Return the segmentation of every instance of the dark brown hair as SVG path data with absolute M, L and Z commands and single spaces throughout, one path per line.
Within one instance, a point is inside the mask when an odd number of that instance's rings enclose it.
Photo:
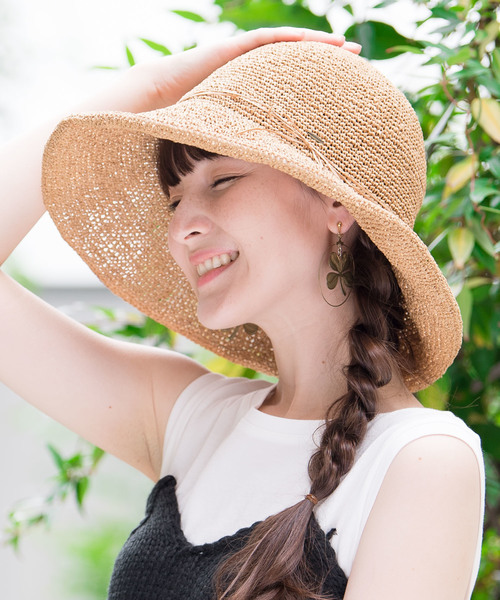
M 355 275 L 352 293 L 358 317 L 348 334 L 350 361 L 344 372 L 347 383 L 347 392 L 333 401 L 326 414 L 326 422 L 320 445 L 309 461 L 310 492 L 320 501 L 328 497 L 338 486 L 342 478 L 352 468 L 357 448 L 363 439 L 369 422 L 375 416 L 377 407 L 377 390 L 390 382 L 394 372 L 410 373 L 414 366 L 413 355 L 403 336 L 405 313 L 400 289 L 390 264 L 361 229 L 351 247 L 355 265 Z M 323 599 L 322 590 L 323 582 L 317 580 L 308 565 L 305 547 L 307 531 L 312 518 L 313 504 L 309 499 L 304 500 L 264 520 L 254 528 L 245 546 L 226 560 L 218 569 L 215 582 L 218 600 L 296 600 Z M 181 175 L 187 174 L 194 166 L 195 161 L 216 156 L 203 150 L 162 140 L 160 144 L 158 165 L 161 184 L 168 196 L 168 187 L 178 183 Z
M 182 177 L 192 172 L 196 162 L 206 159 L 210 160 L 215 158 L 219 155 L 196 147 L 175 143 L 168 140 L 159 140 L 158 154 L 157 159 L 159 178 L 162 189 L 166 196 L 170 196 L 170 188 L 179 184 Z

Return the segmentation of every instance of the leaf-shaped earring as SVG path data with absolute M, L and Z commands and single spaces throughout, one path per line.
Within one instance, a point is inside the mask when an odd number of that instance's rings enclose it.
M 338 304 L 331 304 L 322 293 L 323 297 L 328 304 L 333 307 L 338 307 L 343 305 L 348 299 L 351 293 L 353 284 L 354 263 L 351 252 L 347 248 L 342 239 L 342 224 L 339 220 L 337 224 L 338 230 L 338 240 L 336 244 L 336 248 L 330 253 L 328 262 L 330 270 L 326 276 L 326 282 L 328 290 L 334 290 L 339 285 L 344 299 Z
M 258 326 L 256 324 L 252 323 L 246 323 L 242 325 L 244 330 L 248 335 L 254 335 L 256 334 L 258 330 Z
M 227 341 L 232 341 L 235 337 L 242 326 L 244 331 L 247 335 L 254 336 L 258 332 L 259 328 L 256 324 L 252 323 L 246 323 L 241 326 L 237 326 L 233 328 L 225 329 L 222 331 L 226 331 L 229 333 Z

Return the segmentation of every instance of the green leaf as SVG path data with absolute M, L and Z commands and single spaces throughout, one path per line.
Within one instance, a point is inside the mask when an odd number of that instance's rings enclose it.
M 383 0 L 383 1 L 379 3 L 372 8 L 377 9 L 383 8 L 394 4 L 398 1 L 396 0 Z
M 360 23 L 356 23 L 349 27 L 345 33 L 347 39 L 360 43 L 363 47 L 363 56 L 368 59 L 379 60 L 390 58 L 408 50 L 399 51 L 394 49 L 402 46 L 406 47 L 411 46 L 420 47 L 420 43 L 405 37 L 396 31 L 394 27 L 386 23 L 374 21 L 367 21 Z
M 152 49 L 160 53 L 164 56 L 171 55 L 171 51 L 165 46 L 163 45 L 148 39 L 142 38 L 140 38 L 140 40 Z
M 470 359 L 473 366 L 476 371 L 476 375 L 481 381 L 485 381 L 488 377 L 492 368 L 495 366 L 495 354 L 488 351 L 488 349 L 481 348 L 474 351 L 471 355 Z
M 206 19 L 200 15 L 196 13 L 190 11 L 178 10 L 172 10 L 171 12 L 180 16 L 186 19 L 196 22 L 206 22 Z
M 478 167 L 478 162 L 475 155 L 471 155 L 454 164 L 447 172 L 445 182 L 442 199 L 445 200 L 452 194 L 465 186 L 475 173 Z
M 446 35 L 456 31 L 456 26 L 455 22 L 450 22 L 437 28 L 433 30 L 432 31 L 433 34 L 441 34 L 442 36 L 446 36 Z
M 79 479 L 75 483 L 75 493 L 77 504 L 80 508 L 83 506 L 83 501 L 89 486 L 89 478 L 85 476 Z
M 404 45 L 398 45 L 400 46 L 395 46 L 389 49 L 388 51 L 392 53 L 402 53 L 409 52 L 415 54 L 423 54 L 424 51 L 422 47 L 415 45 L 416 46 Z
M 433 17 L 435 18 L 442 19 L 453 22 L 457 26 L 460 22 L 460 20 L 456 13 L 458 12 L 444 7 L 445 6 L 438 5 L 431 8 L 430 9 Z
M 350 4 L 346 4 L 342 7 L 349 15 L 354 16 L 354 12 L 352 7 Z
M 488 159 L 489 170 L 495 177 L 500 179 L 500 155 L 496 155 Z
M 12 546 L 13 550 L 17 553 L 19 550 L 19 546 L 20 538 L 19 534 L 17 534 L 9 537 L 6 542 L 8 545 Z
M 455 54 L 447 59 L 448 66 L 449 65 L 462 64 L 471 58 L 474 54 L 474 50 L 469 46 L 464 46 Z
M 285 26 L 303 27 L 323 31 L 331 31 L 330 23 L 325 15 L 316 15 L 297 2 L 289 5 L 285 4 L 280 0 L 215 0 L 215 4 L 221 8 L 220 20 L 233 22 L 239 29 L 247 30 L 260 27 Z
M 448 234 L 449 229 L 447 228 L 446 228 L 434 238 L 434 239 L 428 246 L 429 253 L 430 252 L 432 252 L 436 246 L 440 245 L 439 244 Z
M 481 268 L 487 270 L 491 273 L 495 273 L 498 267 L 498 262 L 496 256 L 491 254 L 490 252 L 486 252 L 480 243 L 478 241 L 475 246 L 473 253 L 473 255 L 481 266 Z M 477 235 L 475 235 L 477 242 L 478 240 Z
M 92 453 L 92 466 L 93 468 L 98 464 L 105 454 L 105 451 L 100 448 L 96 446 L 94 446 Z
M 66 464 L 71 468 L 78 468 L 82 467 L 83 463 L 83 457 L 81 453 L 77 453 L 66 460 Z
M 448 243 L 455 265 L 457 269 L 463 269 L 471 254 L 474 247 L 474 236 L 471 231 L 463 227 L 459 227 L 451 231 L 448 236 Z
M 420 40 L 419 43 L 421 44 L 426 48 L 431 47 L 429 48 L 434 48 L 438 49 L 443 52 L 450 53 L 451 53 L 451 51 L 448 47 L 441 43 L 428 41 L 429 40 Z
M 474 203 L 479 204 L 484 200 L 489 197 L 496 195 L 499 191 L 498 187 L 492 186 L 490 179 L 480 178 L 474 181 L 474 186 L 471 192 L 471 198 Z
M 470 327 L 472 312 L 473 303 L 473 299 L 471 290 L 464 286 L 461 291 L 458 295 L 456 299 L 458 304 L 459 305 L 463 323 L 463 335 L 466 342 L 469 338 L 470 334 Z
M 451 81 L 452 80 L 463 81 L 482 76 L 489 76 L 488 68 L 484 66 L 478 61 L 471 58 L 467 63 L 464 68 L 460 69 L 449 75 Z
M 61 455 L 60 454 L 56 449 L 55 447 L 50 444 L 47 444 L 47 447 L 53 458 L 54 462 L 58 468 L 61 471 L 65 469 L 65 462 Z
M 494 258 L 496 258 L 496 253 L 495 248 L 489 236 L 478 221 L 475 219 L 471 221 L 471 225 L 475 238 L 477 242 L 483 249 L 487 253 Z
M 467 278 L 466 284 L 467 288 L 471 290 L 484 285 L 488 285 L 491 284 L 491 279 L 484 277 L 472 277 L 468 279 Z
M 114 309 L 107 307 L 95 305 L 92 306 L 93 311 L 94 311 L 105 316 L 108 320 L 115 321 L 117 317 L 116 316 Z
M 127 59 L 129 66 L 134 66 L 136 63 L 135 59 L 131 51 L 128 46 L 127 44 L 126 47 L 125 47 Z
M 497 47 L 492 51 L 491 56 L 491 67 L 495 78 L 498 82 L 500 79 L 500 48 Z
M 492 98 L 484 98 L 486 99 L 475 98 L 471 104 L 471 111 L 473 116 L 478 122 L 481 127 L 492 139 L 498 143 L 500 143 L 500 102 Z

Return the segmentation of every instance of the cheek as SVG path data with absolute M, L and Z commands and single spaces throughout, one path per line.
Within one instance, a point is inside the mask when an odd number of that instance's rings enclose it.
M 179 264 L 178 259 L 178 249 L 174 240 L 173 235 L 173 231 L 172 222 L 169 226 L 169 228 L 167 238 L 167 249 L 173 258 L 176 263 Z
M 189 262 L 182 247 L 176 242 L 174 236 L 171 235 L 171 227 L 169 230 L 169 234 L 167 238 L 167 248 L 173 259 L 188 279 L 190 274 L 188 271 Z

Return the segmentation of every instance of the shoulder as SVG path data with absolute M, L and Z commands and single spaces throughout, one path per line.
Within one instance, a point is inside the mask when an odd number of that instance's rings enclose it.
M 443 600 L 466 596 L 470 591 L 477 570 L 481 533 L 482 509 L 484 499 L 482 466 L 475 451 L 465 440 L 446 434 L 432 434 L 413 440 L 401 448 L 387 470 L 364 528 L 352 569 L 351 588 L 345 599 L 363 598 L 370 589 L 370 598 L 439 598 Z
M 469 444 L 467 439 L 446 434 L 428 434 L 410 441 L 400 449 L 390 464 L 379 491 L 376 502 L 382 502 L 384 497 L 392 498 L 394 493 L 400 496 L 402 492 L 412 495 L 412 504 L 420 504 L 431 492 L 433 505 L 438 507 L 447 506 L 447 510 L 453 511 L 467 496 L 480 498 L 483 476 L 482 461 L 473 447 Z M 446 505 L 446 498 L 452 503 Z
M 365 453 L 379 455 L 383 453 L 387 456 L 388 460 L 392 460 L 401 449 L 407 444 L 421 438 L 436 435 L 448 436 L 462 441 L 472 449 L 477 455 L 481 457 L 481 444 L 479 436 L 474 432 L 459 418 L 450 412 L 424 408 L 411 408 L 377 415 L 369 425 L 366 436 L 359 449 L 359 458 Z
M 171 469 L 180 461 L 185 462 L 196 455 L 208 438 L 213 441 L 219 441 L 233 429 L 238 421 L 252 408 L 260 405 L 272 384 L 263 380 L 252 380 L 245 378 L 232 378 L 210 372 L 199 377 L 189 384 L 179 395 L 174 405 L 166 427 L 163 454 L 162 474 Z
M 369 424 L 368 431 L 358 451 L 355 463 L 338 488 L 316 512 L 325 531 L 335 526 L 339 534 L 331 539 L 340 564 L 348 576 L 351 571 L 365 527 L 372 516 L 376 503 L 389 507 L 389 499 L 410 510 L 420 493 L 425 497 L 418 502 L 434 515 L 439 504 L 428 506 L 441 495 L 441 503 L 445 503 L 446 494 L 452 497 L 457 488 L 467 488 L 472 492 L 479 490 L 479 505 L 484 506 L 484 467 L 480 439 L 463 421 L 450 412 L 421 408 L 411 408 L 380 414 Z M 451 506 L 456 507 L 456 502 L 449 502 Z M 390 489 L 390 493 L 384 493 L 383 489 Z M 386 500 L 379 501 L 383 494 Z M 388 522 L 387 527 L 396 526 Z M 451 485 L 445 485 L 449 479 Z M 392 509 L 387 508 L 389 515 Z
M 359 448 L 355 464 L 351 472 L 345 477 L 354 480 L 365 477 L 369 472 L 369 488 L 366 495 L 369 509 L 390 467 L 408 463 L 415 452 L 422 452 L 422 462 L 425 456 L 435 454 L 434 468 L 445 467 L 444 462 L 448 460 L 451 462 L 458 456 L 465 454 L 473 459 L 481 477 L 484 478 L 484 466 L 480 438 L 460 419 L 450 412 L 421 408 L 412 408 L 377 415 L 369 426 L 365 438 Z M 435 447 L 441 448 L 439 453 Z
M 395 492 L 395 486 L 406 491 L 412 489 L 412 496 L 418 498 L 417 491 L 439 495 L 453 494 L 452 489 L 465 487 L 469 490 L 476 489 L 480 500 L 484 499 L 484 463 L 479 436 L 460 419 L 450 412 L 427 409 L 410 409 L 380 415 L 368 432 L 364 447 L 360 448 L 359 474 L 371 470 L 371 480 L 369 493 L 370 505 L 364 508 L 371 508 L 375 501 L 379 499 L 384 489 Z
M 178 426 L 180 420 L 197 418 L 204 421 L 209 414 L 216 418 L 217 413 L 232 409 L 237 413 L 247 410 L 258 403 L 259 397 L 256 393 L 262 390 L 268 390 L 273 384 L 263 380 L 238 377 L 228 377 L 217 373 L 209 372 L 198 377 L 188 385 L 184 389 L 179 395 L 171 413 L 171 417 L 167 426 L 167 430 Z

